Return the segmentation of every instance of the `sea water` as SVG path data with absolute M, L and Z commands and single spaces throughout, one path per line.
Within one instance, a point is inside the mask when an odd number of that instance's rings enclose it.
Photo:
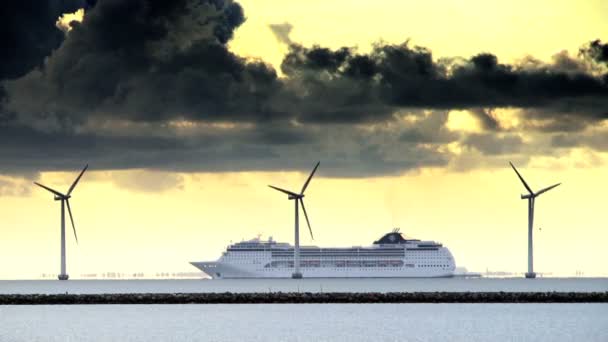
M 66 281 L 48 280 L 14 281 L 0 280 L 0 294 L 38 294 L 61 293 L 84 294 L 107 293 L 177 293 L 230 292 L 377 292 L 397 292 L 462 291 L 483 292 L 490 291 L 523 292 L 542 291 L 585 292 L 608 291 L 608 278 L 540 278 L 534 279 L 512 278 L 437 278 L 409 279 L 405 278 L 363 279 L 329 279 L 230 279 L 210 280 L 206 279 L 154 280 L 72 280 Z
M 476 341 L 501 340 L 534 341 L 608 341 L 608 304 L 303 304 L 299 305 L 287 304 L 232 305 L 112 305 L 0 306 L 0 341 L 232 341 L 236 340 L 257 341 Z M 313 279 L 155 280 L 60 280 L 0 281 L 0 294 L 19 293 L 162 293 L 188 292 L 337 292 L 466 291 L 554 291 L 578 292 L 608 291 L 608 278 L 542 278 L 530 280 L 518 278 L 451 278 L 447 279 Z
M 608 341 L 608 304 L 315 304 L 191 305 L 142 305 L 0 306 L 0 341 L 14 342 L 27 341 L 250 341 L 550 341 Z

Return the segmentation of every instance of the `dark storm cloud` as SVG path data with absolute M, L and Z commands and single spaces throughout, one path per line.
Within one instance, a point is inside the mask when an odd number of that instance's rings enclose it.
M 578 111 L 582 120 L 602 120 L 608 118 L 605 110 L 608 105 L 608 83 L 603 79 L 585 71 L 565 71 L 563 58 L 556 64 L 539 65 L 533 68 L 500 63 L 495 55 L 487 53 L 479 54 L 461 62 L 435 61 L 429 49 L 418 47 L 406 45 L 377 44 L 370 54 L 360 54 L 350 48 L 330 49 L 316 46 L 311 48 L 293 44 L 281 67 L 283 71 L 301 90 L 302 120 L 323 121 L 367 121 L 370 115 L 379 120 L 391 115 L 392 111 L 381 108 L 399 108 L 471 109 L 485 107 L 552 108 L 554 113 Z M 333 105 L 325 112 L 310 104 L 324 102 L 328 97 Z M 478 115 L 484 121 L 483 125 L 493 130 L 499 126 L 490 117 Z M 540 116 L 553 114 L 540 111 L 536 111 Z M 599 102 L 600 108 L 594 106 Z
M 579 50 L 580 54 L 591 58 L 598 62 L 608 64 L 608 43 L 603 43 L 598 39 L 587 44 Z
M 554 64 L 526 68 L 500 63 L 494 54 L 482 53 L 462 62 L 435 61 L 429 49 L 402 44 L 377 44 L 370 54 L 361 54 L 350 48 L 331 49 L 318 46 L 308 48 L 293 43 L 281 66 L 286 79 L 278 79 L 274 70 L 264 62 L 246 60 L 230 52 L 225 45 L 244 18 L 242 7 L 230 1 L 180 0 L 176 1 L 144 0 L 131 1 L 108 0 L 100 2 L 88 12 L 82 24 L 75 23 L 66 41 L 48 61 L 44 70 L 32 72 L 21 79 L 6 85 L 11 94 L 8 109 L 23 112 L 23 120 L 52 122 L 55 127 L 67 127 L 84 122 L 93 115 L 140 121 L 158 121 L 184 118 L 193 120 L 262 122 L 295 119 L 304 123 L 357 123 L 390 120 L 398 108 L 471 109 L 485 129 L 497 130 L 500 123 L 478 108 L 514 107 L 525 108 L 551 108 L 551 113 L 540 110 L 530 112 L 539 116 L 553 118 L 555 113 L 575 113 L 584 121 L 604 120 L 607 116 L 598 106 L 605 107 L 608 87 L 605 81 L 581 70 L 573 72 L 572 66 L 565 72 L 568 58 L 562 58 Z M 278 38 L 289 43 L 290 24 L 271 25 Z
M 53 50 L 59 47 L 64 38 L 64 34 L 54 26 L 60 14 L 73 11 L 86 5 L 84 1 L 74 0 L 4 0 L 0 3 L 0 41 L 2 46 L 0 50 L 0 79 L 15 78 L 22 76 L 33 68 L 41 66 L 45 58 L 50 55 Z
M 222 133 L 212 131 L 186 136 L 175 133 L 158 136 L 147 134 L 120 135 L 88 132 L 80 133 L 44 132 L 27 127 L 0 127 L 0 174 L 16 175 L 28 170 L 47 170 L 52 171 L 77 170 L 87 161 L 95 170 L 146 168 L 158 170 L 188 172 L 204 170 L 209 172 L 242 171 L 295 170 L 309 169 L 313 161 L 321 159 L 323 166 L 322 175 L 337 177 L 359 177 L 374 174 L 395 174 L 407 169 L 428 166 L 445 166 L 449 161 L 449 155 L 433 147 L 420 147 L 414 142 L 399 141 L 399 133 L 384 129 L 370 132 L 365 129 L 353 130 L 351 126 L 335 125 L 314 128 L 285 126 L 280 130 L 267 130 L 256 127 L 250 127 Z
M 145 168 L 172 171 L 215 171 L 309 169 L 311 161 L 322 159 L 324 175 L 346 177 L 392 174 L 426 166 L 446 167 L 455 157 L 445 145 L 455 143 L 480 151 L 487 156 L 517 153 L 524 144 L 518 136 L 505 133 L 492 108 L 521 108 L 523 128 L 537 133 L 579 131 L 608 118 L 608 79 L 596 71 L 605 62 L 602 42 L 588 44 L 578 59 L 561 52 L 550 64 L 528 59 L 527 64 L 503 64 L 491 53 L 482 53 L 467 59 L 436 60 L 429 49 L 403 44 L 377 44 L 370 53 L 360 53 L 354 48 L 303 47 L 290 39 L 291 24 L 270 25 L 278 40 L 290 46 L 281 67 L 284 77 L 279 78 L 273 68 L 261 60 L 242 58 L 229 50 L 227 44 L 245 19 L 241 6 L 231 0 L 89 0 L 83 23 L 74 22 L 66 35 L 54 27 L 56 19 L 62 12 L 71 12 L 84 2 L 40 1 L 34 11 L 6 8 L 24 16 L 23 20 L 7 21 L 22 45 L 18 58 L 3 51 L 0 91 L 0 174 L 20 174 L 48 170 L 76 170 L 87 160 L 97 169 Z M 484 134 L 475 135 L 448 129 L 449 109 L 468 109 L 481 124 Z
M 179 118 L 202 120 L 244 120 L 259 121 L 281 116 L 280 112 L 274 109 L 269 99 L 282 90 L 273 68 L 260 61 L 248 61 L 230 52 L 225 45 L 233 35 L 234 29 L 244 22 L 243 9 L 235 2 L 216 0 L 178 0 L 174 1 L 154 0 L 106 0 L 98 2 L 94 8 L 88 11 L 82 24 L 75 23 L 65 42 L 46 63 L 44 70 L 32 72 L 21 79 L 7 84 L 11 96 L 9 109 L 22 111 L 34 121 L 42 117 L 51 117 L 62 127 L 84 122 L 92 115 L 112 117 L 140 121 L 155 121 Z

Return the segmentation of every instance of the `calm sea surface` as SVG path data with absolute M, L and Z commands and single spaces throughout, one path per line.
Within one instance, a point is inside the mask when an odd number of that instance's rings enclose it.
M 608 304 L 306 304 L 300 305 L 263 304 L 259 305 L 109 305 L 71 306 L 0 306 L 0 341 L 184 341 L 478 341 L 608 341 Z
M 512 340 L 517 341 L 608 341 L 608 304 L 320 304 L 284 305 L 264 304 L 260 305 L 142 305 L 0 306 L 0 341 L 232 341 L 236 340 L 249 341 L 466 341 Z M 192 280 L 73 280 L 62 282 L 54 280 L 0 281 L 0 293 L 130 293 L 137 292 L 160 293 L 189 292 L 248 292 L 305 291 L 316 292 L 347 291 L 355 292 L 426 291 L 608 291 L 608 278 L 551 278 L 533 279 L 452 278 L 448 279 L 308 279 Z
M 247 292 L 358 292 L 447 291 L 503 291 L 507 292 L 528 291 L 558 291 L 577 292 L 608 291 L 608 278 L 540 278 L 531 280 L 520 278 L 451 278 L 419 279 L 396 279 L 303 279 L 299 280 L 285 279 L 234 279 L 212 280 L 195 279 L 187 280 L 74 280 L 64 281 L 50 280 L 14 281 L 0 280 L 0 294 L 67 293 L 147 293 Z

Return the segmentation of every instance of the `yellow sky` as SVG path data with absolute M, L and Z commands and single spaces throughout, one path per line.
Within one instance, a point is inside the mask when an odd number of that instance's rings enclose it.
M 608 36 L 608 2 L 601 0 L 573 1 L 569 0 L 524 0 L 502 1 L 470 0 L 380 0 L 371 2 L 360 0 L 321 0 L 299 1 L 245 0 L 238 2 L 243 5 L 247 20 L 237 32 L 231 47 L 242 55 L 260 57 L 278 66 L 285 49 L 277 44 L 267 25 L 288 22 L 293 25 L 292 40 L 307 45 L 317 44 L 335 48 L 342 46 L 357 46 L 363 51 L 369 50 L 371 44 L 380 40 L 392 43 L 400 43 L 410 38 L 412 43 L 430 48 L 437 57 L 468 57 L 480 52 L 490 52 L 496 54 L 501 61 L 510 62 L 528 55 L 547 61 L 552 55 L 565 49 L 575 54 L 581 45 L 591 40 Z
M 93 172 L 85 176 L 81 185 L 76 189 L 72 203 L 81 245 L 76 246 L 70 234 L 68 246 L 68 268 L 73 275 L 111 271 L 131 272 L 190 271 L 187 261 L 216 259 L 228 243 L 261 234 L 283 241 L 293 241 L 293 203 L 265 186 L 269 184 L 298 189 L 307 175 L 301 173 L 178 174 L 176 189 L 151 193 L 125 187 L 124 181 L 142 176 L 142 171 Z M 458 265 L 474 270 L 493 270 L 523 271 L 526 264 L 526 202 L 518 198 L 523 188 L 511 170 L 506 167 L 502 169 L 462 173 L 431 169 L 396 177 L 360 179 L 313 179 L 306 200 L 316 238 L 314 243 L 325 246 L 367 245 L 393 227 L 399 227 L 409 236 L 443 242 L 452 250 Z M 603 214 L 608 183 L 604 180 L 608 158 L 604 157 L 604 165 L 593 168 L 570 168 L 570 158 L 564 158 L 550 170 L 542 164 L 520 170 L 535 190 L 560 181 L 564 185 L 538 198 L 535 227 L 536 247 L 536 268 L 540 271 L 572 274 L 578 269 L 590 274 L 606 274 L 606 221 Z M 33 277 L 57 271 L 59 250 L 59 205 L 43 190 L 34 188 L 31 197 L 1 199 L 4 229 L 0 259 L 12 261 L 3 265 L 2 277 Z M 44 173 L 41 182 L 64 189 L 74 174 Z M 146 172 L 150 182 L 176 176 L 172 174 Z M 313 243 L 303 230 L 302 243 Z
M 301 173 L 259 173 L 181 174 L 146 171 L 98 171 L 93 164 L 75 191 L 72 203 L 80 241 L 77 247 L 68 229 L 68 271 L 74 278 L 85 273 L 195 271 L 187 262 L 216 259 L 228 243 L 261 234 L 283 241 L 293 242 L 293 204 L 280 194 L 267 188 L 267 183 L 298 190 L 307 175 Z M 467 56 L 484 51 L 495 53 L 502 60 L 511 61 L 529 54 L 544 60 L 563 49 L 575 52 L 580 45 L 594 38 L 608 37 L 608 1 L 512 1 L 508 2 L 472 1 L 291 1 L 241 0 L 248 20 L 238 31 L 231 46 L 238 54 L 259 57 L 278 65 L 285 48 L 278 43 L 268 28 L 268 24 L 288 22 L 294 26 L 292 39 L 306 45 L 317 43 L 326 46 L 359 46 L 363 51 L 379 39 L 396 43 L 411 37 L 413 43 L 428 47 L 439 56 Z M 360 179 L 322 178 L 323 163 L 320 177 L 313 179 L 305 200 L 319 246 L 367 245 L 396 226 L 411 237 L 441 241 L 451 249 L 459 266 L 478 271 L 487 269 L 523 272 L 526 266 L 526 202 L 518 198 L 524 189 L 508 166 L 460 172 L 453 169 L 427 169 L 398 176 Z M 561 181 L 564 185 L 540 197 L 537 202 L 535 240 L 535 267 L 537 271 L 571 275 L 579 269 L 589 275 L 606 275 L 608 224 L 604 211 L 606 207 L 608 154 L 579 150 L 557 158 L 535 158 L 522 172 L 533 188 L 537 189 Z M 59 264 L 59 205 L 48 193 L 32 186 L 31 196 L 0 197 L 2 237 L 0 241 L 0 278 L 32 278 L 44 273 L 57 273 Z M 42 173 L 40 182 L 65 190 L 77 173 Z M 176 188 L 146 192 L 147 186 L 157 182 Z M 302 243 L 311 243 L 305 229 L 302 233 Z

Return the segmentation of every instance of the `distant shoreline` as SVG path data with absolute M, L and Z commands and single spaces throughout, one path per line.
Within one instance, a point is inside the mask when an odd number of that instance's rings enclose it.
M 293 304 L 350 303 L 354 304 L 367 303 L 608 303 L 608 292 L 403 292 L 381 293 L 372 292 L 360 293 L 331 292 L 325 293 L 295 292 L 242 293 L 223 292 L 225 293 L 140 293 L 110 294 L 8 294 L 0 295 L 0 305 L 88 305 L 123 304 Z

